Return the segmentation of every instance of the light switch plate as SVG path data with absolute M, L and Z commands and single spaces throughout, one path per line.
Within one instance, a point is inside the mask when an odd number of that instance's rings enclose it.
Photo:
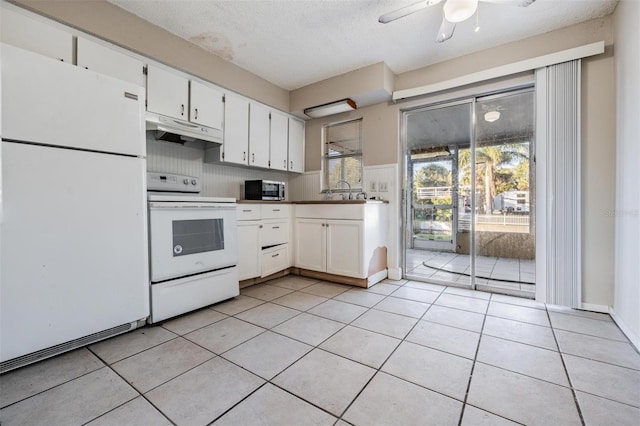
M 369 190 L 371 192 L 377 192 L 378 190 L 378 185 L 376 181 L 370 181 L 370 185 Z
M 388 182 L 379 182 L 378 184 L 380 193 L 381 192 L 388 192 Z

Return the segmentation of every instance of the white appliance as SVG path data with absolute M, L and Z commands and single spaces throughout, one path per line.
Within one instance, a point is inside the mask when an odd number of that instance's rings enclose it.
M 4 371 L 124 332 L 143 324 L 149 314 L 145 155 L 144 104 L 144 88 L 7 45 L 0 46 L 2 72 L 1 215 L 0 234 L 0 371 Z
M 188 193 L 197 193 L 200 188 L 200 180 L 194 177 L 149 172 L 148 176 L 149 202 L 149 243 L 151 280 L 151 316 L 148 322 L 153 323 L 234 297 L 239 294 L 236 213 L 236 199 L 203 197 Z M 172 193 L 167 195 L 162 191 Z

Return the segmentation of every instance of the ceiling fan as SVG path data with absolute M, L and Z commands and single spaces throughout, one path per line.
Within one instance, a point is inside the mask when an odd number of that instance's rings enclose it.
M 456 24 L 464 21 L 475 14 L 478 6 L 478 1 L 490 3 L 504 4 L 527 7 L 537 0 L 423 0 L 413 4 L 385 14 L 379 17 L 379 22 L 385 24 L 406 16 L 428 7 L 436 5 L 444 1 L 443 10 L 443 19 L 435 41 L 441 43 L 451 38 L 454 32 Z

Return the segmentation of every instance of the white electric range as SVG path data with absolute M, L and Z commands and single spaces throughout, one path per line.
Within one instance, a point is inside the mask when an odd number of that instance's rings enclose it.
M 149 217 L 149 245 L 151 300 L 151 314 L 148 322 L 155 323 L 239 295 L 236 213 L 236 200 L 232 198 L 204 197 L 197 196 L 201 188 L 200 178 L 171 174 L 147 172 L 147 181 Z

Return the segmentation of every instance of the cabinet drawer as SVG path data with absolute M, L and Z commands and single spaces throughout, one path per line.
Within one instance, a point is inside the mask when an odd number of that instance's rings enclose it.
M 264 221 L 261 236 L 261 241 L 262 247 L 270 246 L 278 244 L 284 244 L 289 242 L 289 225 L 288 221 Z
M 296 206 L 296 210 L 295 214 L 296 218 L 314 218 L 328 220 L 332 219 L 343 220 L 363 220 L 364 218 L 365 204 L 301 204 Z
M 289 268 L 289 261 L 288 244 L 278 246 L 268 249 L 262 250 L 262 277 L 264 277 L 283 270 Z
M 256 204 L 237 204 L 237 221 L 252 220 L 261 220 L 261 206 Z
M 291 205 L 287 204 L 265 204 L 260 206 L 262 210 L 262 219 L 266 219 L 289 218 L 290 214 Z

